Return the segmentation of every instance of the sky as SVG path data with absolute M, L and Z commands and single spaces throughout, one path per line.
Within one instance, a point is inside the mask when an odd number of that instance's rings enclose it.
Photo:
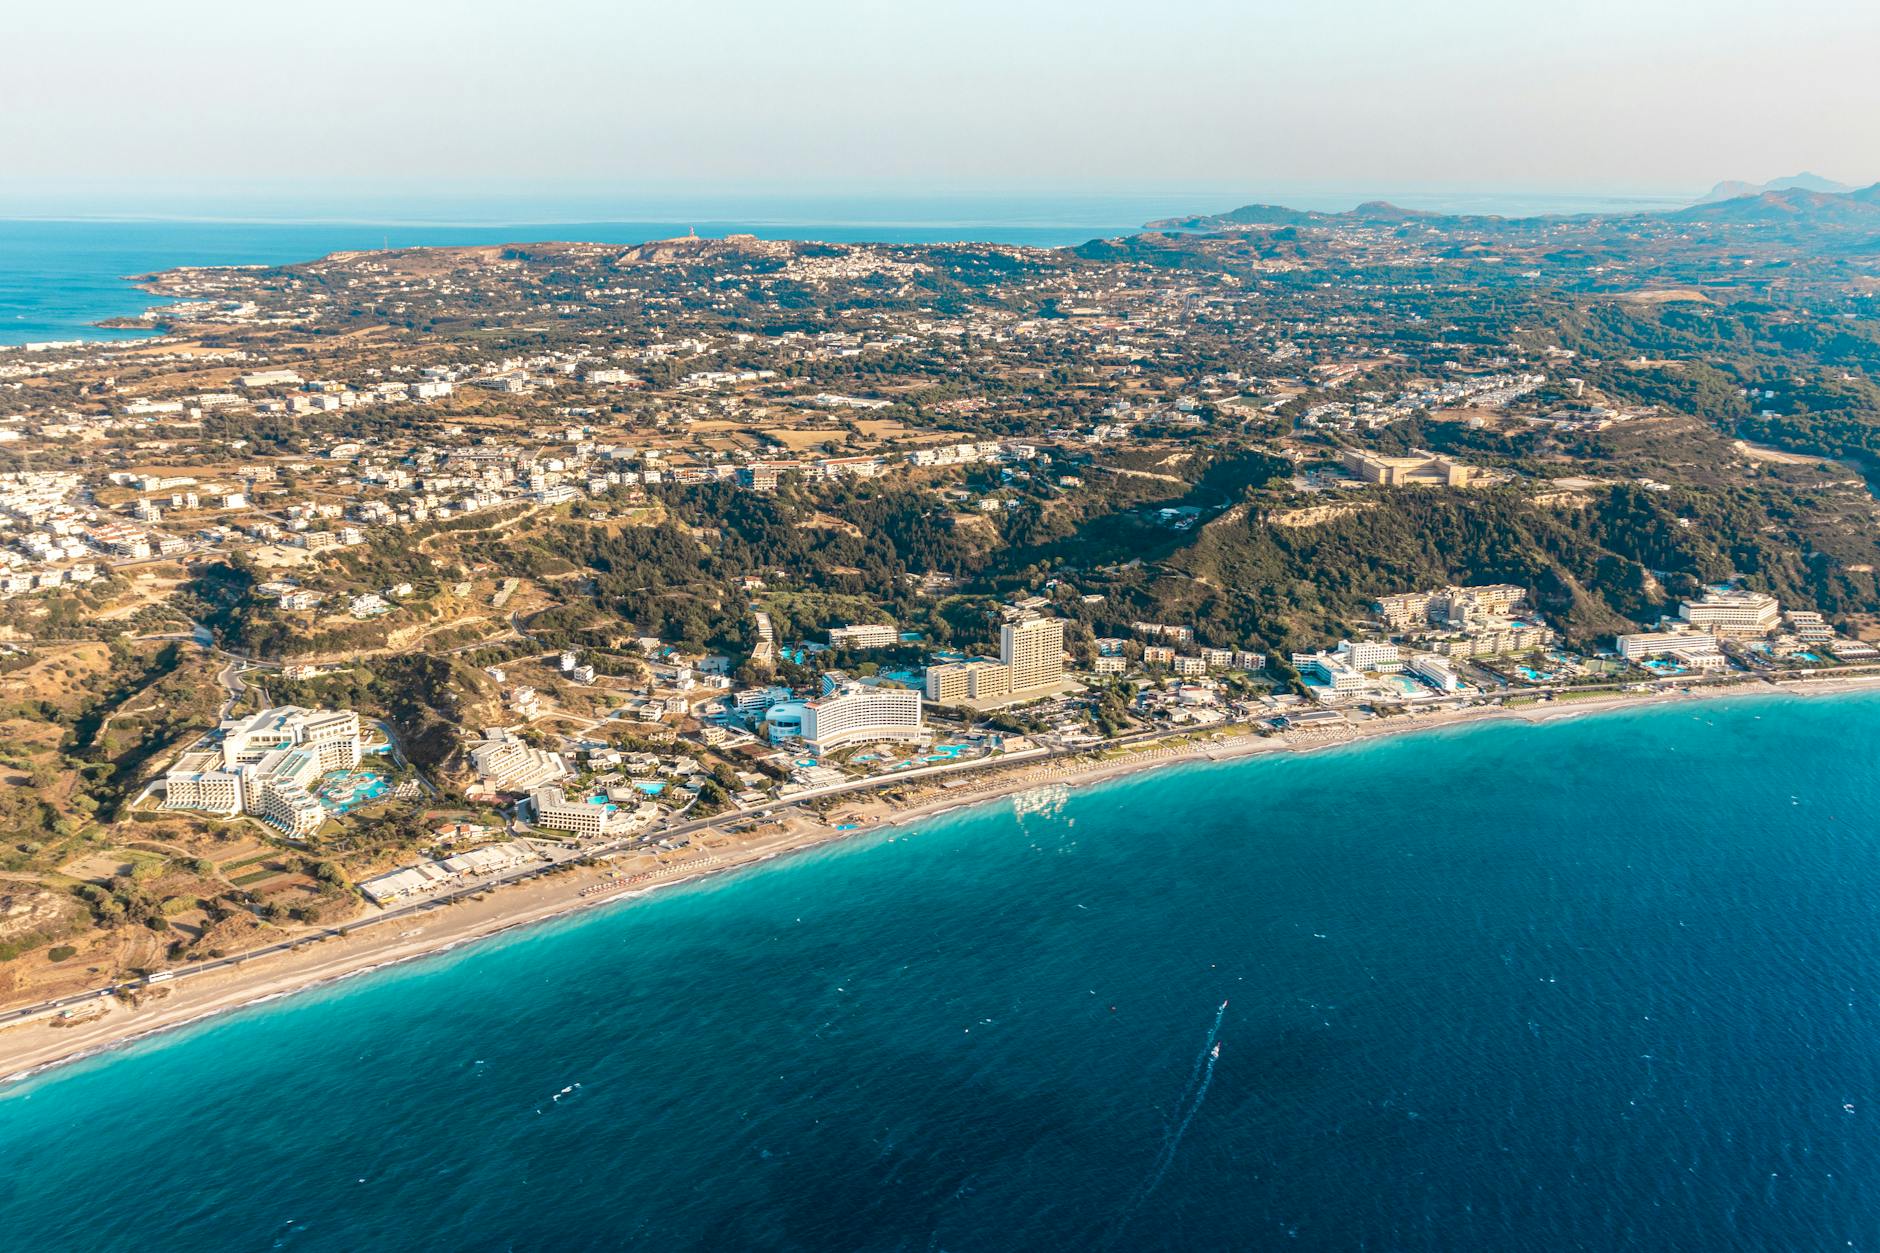
M 1181 188 L 1228 198 L 1239 188 L 1538 188 L 1697 195 L 1721 178 L 1761 180 L 1806 169 L 1858 185 L 1880 180 L 1880 5 L 1868 0 L 1248 0 L 1161 5 L 1090 0 L 511 0 L 94 0 L 86 4 L 15 0 L 0 83 L 0 202 L 108 206 L 172 196 L 387 188 L 628 189 L 648 195 L 993 190 L 1120 192 Z

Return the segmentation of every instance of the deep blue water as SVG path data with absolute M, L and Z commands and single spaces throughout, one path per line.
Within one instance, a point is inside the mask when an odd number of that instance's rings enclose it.
M 1749 697 L 1542 725 L 1489 724 L 1306 755 L 1169 769 L 1074 793 L 1059 813 L 1022 815 L 998 803 L 618 906 L 231 1016 L 41 1076 L 0 1099 L 0 1247 L 37 1250 L 1122 1249 L 1669 1250 L 1873 1248 L 1880 1224 L 1880 696 L 1809 700 Z

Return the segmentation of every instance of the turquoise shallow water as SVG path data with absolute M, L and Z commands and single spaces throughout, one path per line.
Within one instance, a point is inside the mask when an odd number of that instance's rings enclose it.
M 1042 1248 L 1601 1249 L 1871 1248 L 1880 1233 L 1880 698 L 1742 698 L 1542 725 L 1487 724 L 1294 757 L 1175 768 L 1072 794 L 1057 813 L 991 805 L 594 913 L 232 1016 L 34 1079 L 0 1099 L 0 1248 L 41 1250 L 1036 1249 Z

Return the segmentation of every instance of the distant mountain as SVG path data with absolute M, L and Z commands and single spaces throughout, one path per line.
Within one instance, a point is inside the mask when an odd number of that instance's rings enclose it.
M 1843 194 L 1856 190 L 1850 186 L 1812 173 L 1805 172 L 1772 180 L 1760 184 L 1737 180 L 1726 180 L 1718 183 L 1696 203 L 1702 205 L 1761 195 L 1765 193 L 1796 190 L 1824 194 Z
M 1222 214 L 1201 214 L 1154 220 L 1145 224 L 1145 229 L 1152 231 L 1218 229 L 1229 226 L 1285 226 L 1308 225 L 1329 220 L 1331 215 L 1271 205 L 1253 204 L 1242 206 Z
M 1820 229 L 1880 229 L 1880 183 L 1856 189 L 1807 172 L 1761 184 L 1731 181 L 1720 182 L 1705 198 L 1681 210 L 1573 216 L 1618 219 L 1632 217 L 1748 224 L 1778 224 Z M 1297 210 L 1281 206 L 1261 204 L 1246 205 L 1224 213 L 1191 215 L 1148 222 L 1143 229 L 1152 232 L 1218 232 L 1250 227 L 1303 227 L 1370 226 L 1417 222 L 1500 233 L 1533 229 L 1560 218 L 1508 218 L 1491 215 L 1448 214 L 1406 209 L 1384 201 L 1371 201 L 1339 213 Z
M 1247 205 L 1221 214 L 1205 214 L 1155 220 L 1145 224 L 1146 231 L 1169 231 L 1220 230 L 1238 226 L 1267 226 L 1278 227 L 1360 223 L 1371 224 L 1446 219 L 1448 215 L 1408 209 L 1380 200 L 1365 202 L 1350 210 L 1337 213 L 1298 210 L 1272 205 Z
M 1675 213 L 1673 217 L 1697 221 L 1872 227 L 1880 226 L 1880 184 L 1867 188 L 1842 192 L 1823 192 L 1799 188 L 1773 189 L 1701 203 Z

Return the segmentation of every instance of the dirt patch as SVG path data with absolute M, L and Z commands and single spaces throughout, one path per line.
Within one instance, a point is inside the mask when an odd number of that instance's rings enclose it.
M 1732 443 L 1736 450 L 1750 460 L 1774 464 L 1793 465 L 1808 465 L 1819 464 L 1824 458 L 1786 452 L 1781 450 L 1751 443 L 1744 440 L 1737 440 Z
M 33 936 L 52 937 L 62 933 L 78 921 L 84 908 L 72 897 L 40 884 L 20 880 L 0 879 L 0 943 L 19 941 Z

